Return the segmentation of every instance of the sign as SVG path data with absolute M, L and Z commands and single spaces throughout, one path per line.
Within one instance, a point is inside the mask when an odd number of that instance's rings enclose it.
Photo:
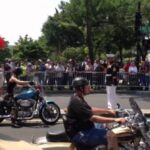
M 145 26 L 140 26 L 140 31 L 145 34 L 149 34 L 150 32 L 150 25 L 143 25 Z

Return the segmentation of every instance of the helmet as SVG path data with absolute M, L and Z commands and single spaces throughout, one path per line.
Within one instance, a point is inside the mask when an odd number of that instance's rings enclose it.
M 74 88 L 78 88 L 83 87 L 89 84 L 88 80 L 82 77 L 77 77 L 73 80 L 72 85 Z
M 22 74 L 22 69 L 21 68 L 17 68 L 12 72 L 17 76 L 18 76 Z

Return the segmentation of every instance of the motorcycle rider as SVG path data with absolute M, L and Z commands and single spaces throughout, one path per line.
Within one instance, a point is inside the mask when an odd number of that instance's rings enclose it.
M 98 108 L 89 106 L 87 102 L 85 101 L 84 97 L 91 92 L 91 88 L 88 81 L 88 80 L 82 77 L 76 77 L 73 81 L 73 87 L 75 90 L 75 92 L 70 99 L 69 106 L 68 104 L 67 112 L 66 125 L 67 133 L 70 139 L 75 145 L 78 148 L 86 149 L 87 150 L 91 147 L 92 148 L 99 145 L 107 145 L 108 149 L 109 150 L 119 150 L 118 145 L 117 137 L 116 136 L 112 131 L 107 129 L 103 127 L 99 129 L 95 127 L 95 123 L 111 123 L 115 122 L 120 123 L 125 123 L 127 120 L 124 118 L 112 118 L 100 116 L 100 114 L 110 114 L 115 116 L 115 111 L 111 109 Z
M 14 90 L 16 87 L 20 87 L 20 88 L 24 87 L 28 87 L 30 86 L 29 82 L 30 84 L 30 81 L 23 81 L 17 78 L 22 74 L 22 69 L 19 67 L 18 67 L 13 70 L 15 71 L 13 71 L 11 76 L 8 82 L 7 87 L 7 93 L 5 97 L 4 96 L 4 100 L 9 101 L 7 100 L 12 100 L 12 103 L 13 101 L 15 107 L 16 103 L 14 96 Z M 11 117 L 12 122 L 12 126 L 15 127 L 19 127 L 19 125 L 17 121 L 17 109 L 18 108 L 14 107 L 12 109 L 12 119 Z

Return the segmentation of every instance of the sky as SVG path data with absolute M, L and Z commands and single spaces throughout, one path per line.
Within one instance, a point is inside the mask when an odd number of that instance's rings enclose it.
M 61 0 L 5 0 L 0 0 L 0 36 L 1 36 L 12 45 L 16 42 L 18 41 L 19 37 L 20 36 L 24 37 L 27 33 L 28 35 L 28 36 L 35 40 L 39 38 L 38 37 L 42 35 L 41 30 L 43 25 L 47 20 L 48 16 L 53 16 L 53 15 L 55 12 L 55 8 L 58 8 L 58 4 L 59 5 Z M 70 1 L 68 0 L 62 0 L 63 1 Z

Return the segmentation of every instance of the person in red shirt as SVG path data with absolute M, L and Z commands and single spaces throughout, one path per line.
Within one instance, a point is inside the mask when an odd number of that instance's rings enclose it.
M 127 60 L 129 61 L 125 64 L 124 64 L 123 68 L 127 74 L 128 72 L 128 71 L 130 64 L 130 60 Z

